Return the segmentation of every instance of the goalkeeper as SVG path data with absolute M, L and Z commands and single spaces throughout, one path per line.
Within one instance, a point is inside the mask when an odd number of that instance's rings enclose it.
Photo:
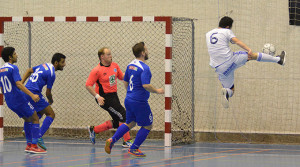
M 124 107 L 120 103 L 117 93 L 117 78 L 122 81 L 124 77 L 123 73 L 116 62 L 112 62 L 112 57 L 111 50 L 106 47 L 102 47 L 98 52 L 98 57 L 100 62 L 90 73 L 88 78 L 86 82 L 86 88 L 90 93 L 90 94 L 94 96 L 96 101 L 98 105 L 109 113 L 113 120 L 109 120 L 97 126 L 88 126 L 89 133 L 92 144 L 95 144 L 95 133 L 99 133 L 113 128 L 116 129 L 122 124 L 126 122 L 126 112 Z M 130 147 L 132 143 L 129 132 L 123 135 L 123 139 L 124 137 L 123 147 Z M 96 83 L 95 90 L 93 87 Z
M 229 108 L 229 98 L 233 96 L 234 90 L 234 71 L 238 68 L 244 65 L 247 61 L 251 60 L 255 60 L 263 62 L 272 62 L 277 63 L 281 65 L 285 65 L 285 60 L 286 54 L 283 50 L 280 56 L 274 57 L 270 55 L 263 53 L 253 53 L 251 49 L 245 44 L 236 37 L 231 30 L 233 22 L 232 18 L 226 16 L 221 19 L 219 23 L 219 27 L 212 30 L 206 33 L 206 41 L 208 49 L 208 52 L 210 56 L 210 66 L 214 68 L 219 77 L 219 79 L 223 87 L 222 90 L 223 97 L 222 98 L 222 104 L 225 108 Z M 240 47 L 247 51 L 232 52 L 229 46 L 229 42 L 236 44 Z

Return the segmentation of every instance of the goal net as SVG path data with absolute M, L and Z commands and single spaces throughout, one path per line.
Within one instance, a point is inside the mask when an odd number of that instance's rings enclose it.
M 165 94 L 171 94 L 171 112 L 167 110 L 165 101 L 168 97 L 163 95 L 151 94 L 149 101 L 154 118 L 153 128 L 148 138 L 157 139 L 163 139 L 166 134 L 166 126 L 171 124 L 171 134 L 172 144 L 187 143 L 194 141 L 193 111 L 194 101 L 193 95 L 194 87 L 194 33 L 193 20 L 185 18 L 155 17 L 140 17 L 136 18 L 110 17 L 102 22 L 100 17 L 93 17 L 87 18 L 75 17 L 67 21 L 55 21 L 56 17 L 48 23 L 45 18 L 36 22 L 34 17 L 29 21 L 13 21 L 4 21 L 4 46 L 14 46 L 19 56 L 17 64 L 19 68 L 21 76 L 25 73 L 26 69 L 43 63 L 50 63 L 52 55 L 57 52 L 63 53 L 66 57 L 66 66 L 63 71 L 56 71 L 56 80 L 52 89 L 54 102 L 52 106 L 56 115 L 55 119 L 45 136 L 52 136 L 68 138 L 88 138 L 88 132 L 86 128 L 89 125 L 98 125 L 111 119 L 108 113 L 97 105 L 94 99 L 85 88 L 85 82 L 90 72 L 99 62 L 97 52 L 102 47 L 109 47 L 112 52 L 113 61 L 117 63 L 124 73 L 128 64 L 135 58 L 132 53 L 132 46 L 138 42 L 144 41 L 149 51 L 149 59 L 146 63 L 151 67 L 152 77 L 151 84 L 158 88 L 171 87 Z M 7 108 L 4 103 L 4 137 L 20 136 L 24 121 Z M 123 105 L 126 92 L 122 82 L 118 80 L 118 94 Z M 97 140 L 103 140 L 113 135 L 114 129 L 97 135 Z M 139 128 L 135 127 L 131 132 L 133 138 Z M 169 64 L 171 61 L 171 69 L 170 73 L 165 72 Z M 172 79 L 170 84 L 166 82 L 169 73 Z M 170 18 L 170 22 L 164 21 L 166 18 Z M 166 31 L 170 30 L 171 38 Z M 171 117 L 164 113 L 171 113 Z M 171 123 L 165 122 L 169 119 Z M 165 58 L 170 54 L 169 59 Z

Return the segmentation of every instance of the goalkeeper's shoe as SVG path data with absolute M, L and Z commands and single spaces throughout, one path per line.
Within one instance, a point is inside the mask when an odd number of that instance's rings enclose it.
M 89 137 L 92 144 L 95 144 L 95 135 L 94 126 L 89 126 L 87 127 L 89 132 Z
M 133 141 L 131 139 L 125 142 L 125 140 L 122 145 L 123 148 L 129 148 L 133 143 Z
M 43 150 L 47 150 L 47 147 L 46 147 L 44 142 L 42 138 L 38 138 L 38 143 L 37 143 L 39 147 L 43 149 Z
M 128 153 L 137 157 L 144 157 L 147 156 L 138 149 L 128 149 Z
M 278 64 L 282 65 L 283 67 L 285 65 L 286 57 L 286 52 L 284 51 L 282 51 L 280 55 L 276 56 L 280 58 L 280 61 L 279 59 Z
M 112 153 L 111 152 L 111 150 L 114 144 L 113 145 L 113 140 L 114 139 L 110 138 L 106 140 L 105 147 L 105 152 L 108 154 Z
M 222 104 L 224 108 L 229 108 L 229 96 L 227 90 L 224 88 L 222 88 Z

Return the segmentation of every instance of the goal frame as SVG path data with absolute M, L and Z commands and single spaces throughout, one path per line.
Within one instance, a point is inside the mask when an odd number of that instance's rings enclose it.
M 165 129 L 164 142 L 164 146 L 168 147 L 172 146 L 171 120 L 172 116 L 172 17 L 170 16 L 34 16 L 30 17 L 16 16 L 10 17 L 0 17 L 0 53 L 4 47 L 4 23 L 7 22 L 165 22 L 165 83 Z M 0 140 L 4 140 L 4 136 L 3 123 L 4 119 L 3 104 L 3 95 L 1 91 L 0 96 Z M 1 67 L 3 64 L 3 60 L 0 63 Z

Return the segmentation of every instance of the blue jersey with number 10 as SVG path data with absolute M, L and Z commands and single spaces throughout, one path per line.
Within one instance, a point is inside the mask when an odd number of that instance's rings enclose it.
M 47 88 L 52 89 L 55 79 L 55 69 L 53 65 L 49 63 L 45 63 L 47 64 L 43 64 L 33 67 L 33 69 L 34 73 L 31 75 L 26 85 L 26 88 L 33 92 L 38 93 L 42 92 L 42 88 L 46 85 L 47 85 Z
M 128 82 L 128 85 L 126 97 L 127 98 L 138 101 L 147 102 L 150 96 L 150 92 L 149 92 L 142 86 L 145 84 L 150 84 L 151 79 L 152 75 L 149 66 L 144 63 L 141 61 L 134 59 L 127 67 L 124 78 L 124 81 Z
M 20 78 L 19 70 L 17 66 L 9 63 L 5 63 L 0 69 L 0 85 L 2 89 L 2 93 L 4 94 L 6 103 L 9 108 L 14 108 L 23 103 L 26 102 L 25 94 L 16 86 L 16 82 L 19 81 L 21 81 L 21 76 Z

